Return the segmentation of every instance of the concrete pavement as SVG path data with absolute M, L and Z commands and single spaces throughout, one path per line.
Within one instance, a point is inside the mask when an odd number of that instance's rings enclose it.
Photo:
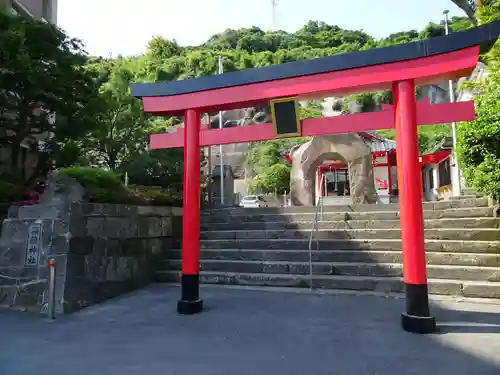
M 441 333 L 425 336 L 413 335 L 400 330 L 399 319 L 405 301 L 390 298 L 346 295 L 312 295 L 301 293 L 256 291 L 206 287 L 201 290 L 207 307 L 203 313 L 193 316 L 179 316 L 175 310 L 179 288 L 165 285 L 154 285 L 149 288 L 50 322 L 25 314 L 0 312 L 0 375 L 50 375 L 67 373 L 74 375 L 143 375 L 156 374 L 195 375 L 305 374 L 318 375 L 420 375 L 424 374 L 455 375 L 467 374 L 494 375 L 500 374 L 500 305 L 447 302 L 434 303 L 432 309 L 441 327 Z

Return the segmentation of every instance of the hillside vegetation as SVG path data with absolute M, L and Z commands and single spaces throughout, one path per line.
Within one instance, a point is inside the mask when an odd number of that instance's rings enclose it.
M 282 31 L 264 31 L 256 27 L 234 30 L 229 29 L 213 36 L 204 44 L 197 46 L 181 46 L 175 41 L 157 37 L 149 41 L 147 50 L 143 55 L 108 59 L 86 57 L 82 44 L 55 27 L 38 21 L 0 13 L 0 77 L 4 83 L 4 91 L 0 93 L 0 145 L 19 152 L 21 144 L 35 135 L 49 130 L 55 135 L 46 141 L 42 147 L 33 142 L 30 152 L 39 154 L 38 163 L 33 170 L 25 170 L 23 162 L 17 164 L 11 160 L 4 160 L 2 179 L 11 183 L 29 185 L 52 169 L 89 167 L 104 169 L 135 186 L 158 186 L 178 195 L 182 190 L 183 150 L 148 150 L 148 141 L 151 134 L 161 132 L 182 121 L 178 118 L 157 118 L 144 115 L 141 102 L 130 96 L 129 84 L 133 82 L 170 81 L 216 74 L 217 60 L 221 54 L 225 72 L 270 65 L 399 44 L 444 35 L 444 24 L 429 23 L 423 30 L 402 31 L 378 40 L 360 30 L 347 30 L 321 22 L 311 21 L 294 33 Z M 298 140 L 259 142 L 252 146 L 247 158 L 248 166 L 255 176 L 254 186 L 262 190 L 282 190 L 286 184 L 278 180 L 285 175 L 283 167 L 272 167 L 284 163 L 280 153 L 294 145 Z M 494 11 L 484 11 L 496 6 L 497 2 L 482 0 L 481 16 L 451 19 L 451 31 L 459 31 L 471 27 L 473 23 L 495 18 Z M 483 165 L 480 148 L 487 139 L 463 126 L 466 137 L 477 137 L 477 148 L 466 146 L 469 153 L 462 156 L 471 173 L 466 175 L 473 181 L 474 165 Z M 382 103 L 391 102 L 390 92 L 356 95 L 346 98 L 346 102 L 357 101 L 365 112 L 373 110 Z M 429 149 L 450 132 L 447 124 L 434 127 L 423 127 L 420 136 L 421 150 Z M 487 84 L 477 91 L 485 92 L 492 90 L 488 100 L 479 98 L 479 105 L 490 108 L 497 99 L 496 92 Z M 302 109 L 302 118 L 321 116 L 321 110 L 316 102 Z M 490 123 L 493 109 L 478 120 Z M 40 112 L 33 112 L 33 103 L 42 103 Z M 14 100 L 12 93 L 22 95 L 24 100 Z M 55 123 L 51 123 L 51 115 L 57 112 Z M 18 155 L 22 162 L 27 154 L 23 152 Z M 498 162 L 488 162 L 489 169 Z

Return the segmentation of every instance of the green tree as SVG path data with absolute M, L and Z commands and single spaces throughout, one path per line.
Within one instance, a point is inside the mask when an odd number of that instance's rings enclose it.
M 251 187 L 254 192 L 260 193 L 264 193 L 277 192 L 278 194 L 282 194 L 290 189 L 290 167 L 284 164 L 275 164 L 267 167 L 251 182 Z
M 281 150 L 280 145 L 277 141 L 266 141 L 262 142 L 257 142 L 252 144 L 249 151 L 248 151 L 246 163 L 250 170 L 255 174 L 259 174 L 263 172 L 266 168 L 272 165 L 282 162 Z
M 175 191 L 182 191 L 183 177 L 183 149 L 166 149 L 164 150 L 156 150 L 150 151 L 144 150 L 131 155 L 122 162 L 118 170 L 122 175 L 127 173 L 130 184 L 149 186 L 155 186 L 169 189 Z
M 476 107 L 476 120 L 459 125 L 459 146 L 458 151 L 463 173 L 467 180 L 478 190 L 495 198 L 500 198 L 500 71 L 498 67 L 500 60 L 500 45 L 498 41 L 488 54 L 487 58 L 490 75 L 482 82 L 471 83 L 470 88 L 477 93 L 475 97 Z M 483 0 L 482 5 L 477 12 L 477 16 L 480 23 L 489 22 L 500 19 L 500 2 Z
M 421 155 L 437 152 L 446 138 L 447 137 L 451 136 L 451 127 L 447 123 L 442 125 L 434 125 L 420 126 L 418 129 L 418 133 L 419 151 Z
M 464 123 L 459 125 L 460 144 L 459 153 L 463 172 L 467 180 L 480 191 L 492 196 L 496 198 L 500 198 L 500 89 L 500 75 L 497 71 L 491 73 L 487 80 L 482 84 L 483 90 L 480 94 L 476 96 L 476 120 L 468 123 Z
M 115 171 L 119 169 L 122 162 L 133 155 L 137 155 L 147 150 L 148 136 L 152 132 L 153 122 L 144 113 L 141 101 L 131 96 L 129 86 L 134 77 L 129 60 L 110 60 L 100 61 L 89 67 L 89 69 L 101 72 L 105 71 L 107 79 L 102 83 L 99 89 L 99 96 L 104 104 L 102 110 L 95 114 L 96 127 L 83 142 L 83 148 L 91 164 L 99 166 Z
M 481 4 L 481 0 L 451 0 L 454 4 L 464 11 L 469 18 L 475 23 L 477 23 L 477 20 L 475 16 L 475 13 L 477 9 Z
M 0 12 L 0 80 L 1 84 L 0 97 L 0 146 L 10 149 L 10 165 L 8 169 L 12 178 L 19 181 L 34 178 L 48 170 L 49 166 L 49 155 L 56 142 L 64 138 L 69 142 L 80 137 L 88 131 L 94 110 L 100 106 L 97 91 L 96 76 L 84 68 L 87 58 L 79 40 L 70 38 L 54 25 L 21 16 L 12 16 L 4 12 Z M 25 160 L 29 152 L 38 155 L 38 164 L 30 175 L 24 170 Z M 20 151 L 26 146 L 30 147 L 28 153 Z M 39 139 L 46 143 L 38 143 Z M 51 132 L 56 136 L 51 138 Z

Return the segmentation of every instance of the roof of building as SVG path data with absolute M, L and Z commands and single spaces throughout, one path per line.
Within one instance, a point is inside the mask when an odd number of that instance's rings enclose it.
M 370 142 L 369 146 L 373 152 L 384 151 L 388 151 L 396 149 L 396 141 L 385 138 L 377 134 L 376 131 L 367 131 L 359 133 L 359 134 Z

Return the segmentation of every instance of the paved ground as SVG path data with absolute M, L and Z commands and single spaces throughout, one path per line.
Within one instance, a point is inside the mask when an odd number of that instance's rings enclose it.
M 196 316 L 178 316 L 175 311 L 178 288 L 156 285 L 146 290 L 60 319 L 55 322 L 46 322 L 25 314 L 0 313 L 0 375 L 92 374 L 101 375 L 155 374 L 195 375 L 300 374 L 377 375 L 459 375 L 463 374 L 496 375 L 500 374 L 500 305 L 490 305 L 448 303 L 432 309 L 441 322 L 442 333 L 428 336 L 411 335 L 399 329 L 399 316 L 404 301 L 378 297 L 335 295 L 315 295 L 208 288 L 202 290 L 208 310 Z

